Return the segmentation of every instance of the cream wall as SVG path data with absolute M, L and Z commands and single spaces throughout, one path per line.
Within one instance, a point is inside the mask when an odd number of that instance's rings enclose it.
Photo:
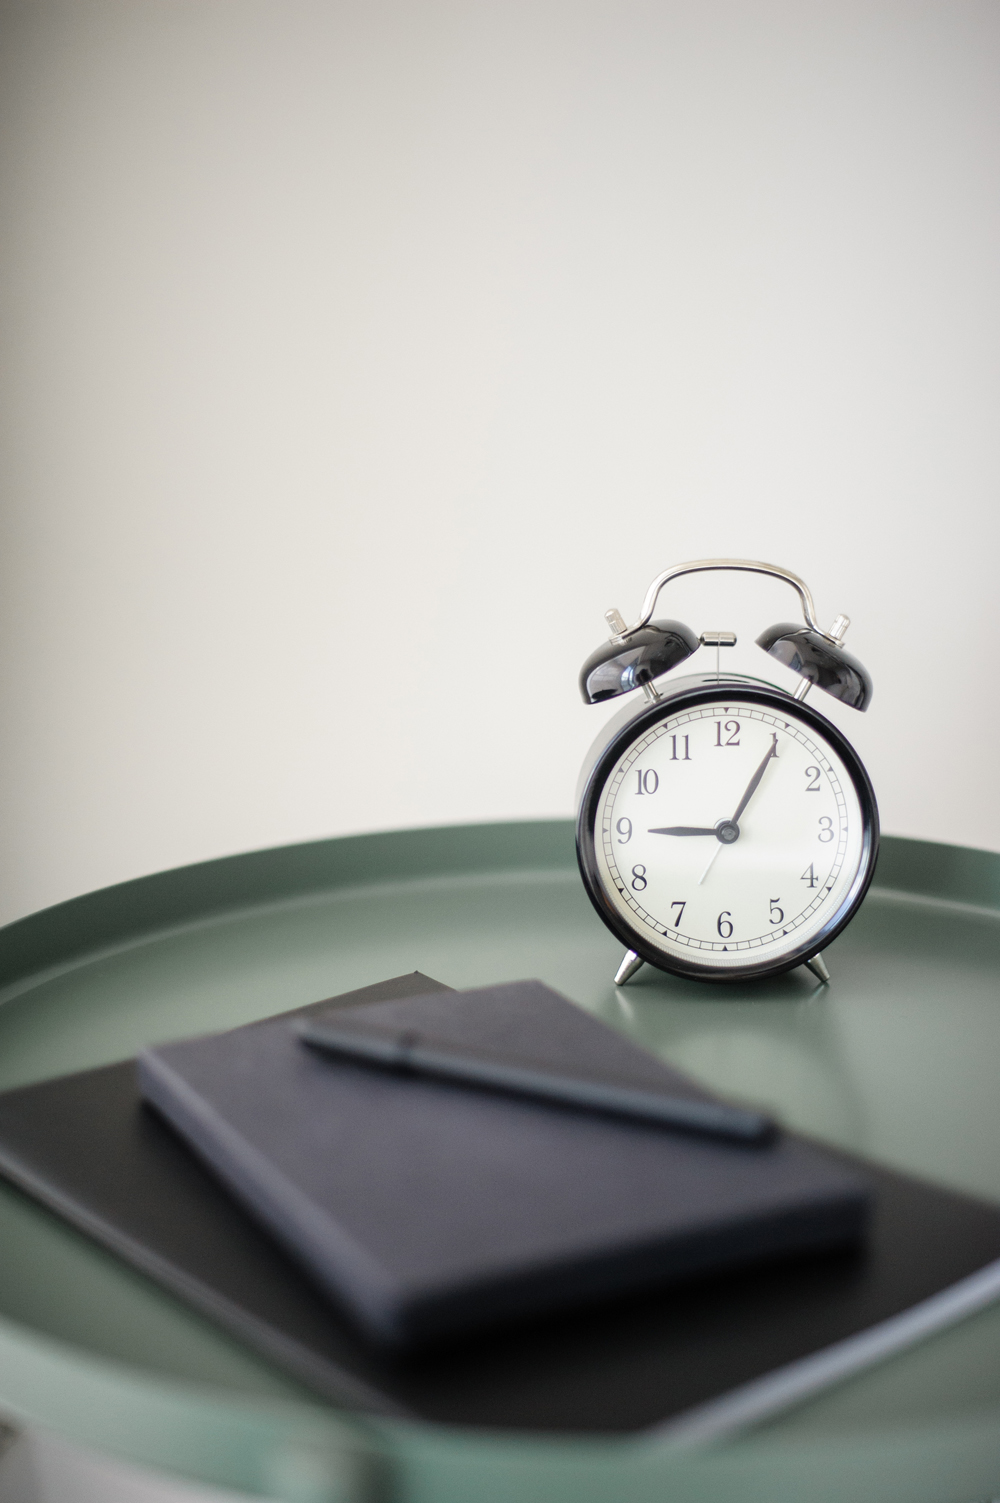
M 762 556 L 804 574 L 825 620 L 843 609 L 877 690 L 867 717 L 824 703 L 869 761 L 888 831 L 1000 848 L 997 673 L 1000 10 L 991 4 L 648 0 L 427 0 L 28 0 L 2 5 L 0 299 L 2 557 L 0 561 L 0 918 L 146 871 L 251 847 L 378 827 L 569 813 L 577 766 L 608 711 L 581 706 L 574 681 L 612 603 L 634 617 L 649 578 L 670 562 L 714 554 Z M 796 605 L 778 585 L 704 580 L 679 585 L 665 613 L 742 635 L 732 665 L 767 672 L 752 636 Z

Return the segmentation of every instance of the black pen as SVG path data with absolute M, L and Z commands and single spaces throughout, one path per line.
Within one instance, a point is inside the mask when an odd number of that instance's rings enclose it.
M 750 1144 L 764 1143 L 774 1137 L 778 1126 L 772 1118 L 755 1110 L 549 1072 L 451 1052 L 427 1044 L 414 1031 L 385 1036 L 305 1020 L 295 1026 L 303 1043 L 351 1060 L 379 1068 L 437 1078 L 595 1112 Z

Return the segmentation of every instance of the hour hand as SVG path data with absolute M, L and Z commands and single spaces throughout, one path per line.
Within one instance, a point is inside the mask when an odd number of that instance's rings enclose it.
M 699 827 L 675 826 L 649 829 L 648 833 L 676 836 L 716 836 L 717 832 L 714 827 Z

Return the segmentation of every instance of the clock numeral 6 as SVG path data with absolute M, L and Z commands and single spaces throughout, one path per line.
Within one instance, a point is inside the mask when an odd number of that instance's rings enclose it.
M 718 916 L 717 923 L 717 931 L 720 937 L 724 939 L 730 938 L 733 933 L 733 925 L 731 921 L 731 911 L 724 911 Z
M 782 909 L 779 905 L 779 899 L 773 898 L 769 900 L 770 908 L 770 919 L 773 924 L 777 925 L 784 922 L 784 914 Z
M 632 825 L 630 819 L 623 817 L 618 820 L 616 827 L 617 832 L 620 838 L 619 843 L 623 844 L 628 843 L 632 835 Z
M 821 816 L 819 820 L 820 830 L 818 838 L 821 843 L 830 843 L 834 838 L 833 822 L 831 816 Z
M 647 887 L 646 872 L 645 865 L 638 864 L 632 868 L 632 880 L 631 885 L 634 890 L 641 891 Z
M 652 769 L 644 771 L 637 768 L 637 795 L 657 793 L 658 785 L 658 773 Z

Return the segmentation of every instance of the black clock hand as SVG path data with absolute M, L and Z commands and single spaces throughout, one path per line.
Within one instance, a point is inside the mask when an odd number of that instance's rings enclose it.
M 676 836 L 713 836 L 717 834 L 716 828 L 677 826 L 673 827 L 661 827 L 649 829 L 648 833 Z
M 749 803 L 763 776 L 769 761 L 777 755 L 777 741 L 776 734 L 772 734 L 772 745 L 752 777 L 734 814 L 731 819 L 720 821 L 716 829 L 719 844 L 699 879 L 698 886 L 705 882 L 722 845 L 733 844 L 740 837 L 739 819 Z
M 697 827 L 679 826 L 650 828 L 648 833 L 676 836 L 715 836 L 721 845 L 733 843 L 739 836 L 738 822 L 756 790 L 772 757 L 777 755 L 777 736 L 773 733 L 771 746 L 752 777 L 734 814 L 731 819 L 721 821 L 714 827 Z M 709 869 L 708 867 L 699 882 L 703 881 Z
M 762 778 L 769 761 L 777 755 L 777 743 L 776 732 L 772 736 L 772 744 L 750 781 L 736 810 L 729 823 L 736 825 L 758 786 Z

